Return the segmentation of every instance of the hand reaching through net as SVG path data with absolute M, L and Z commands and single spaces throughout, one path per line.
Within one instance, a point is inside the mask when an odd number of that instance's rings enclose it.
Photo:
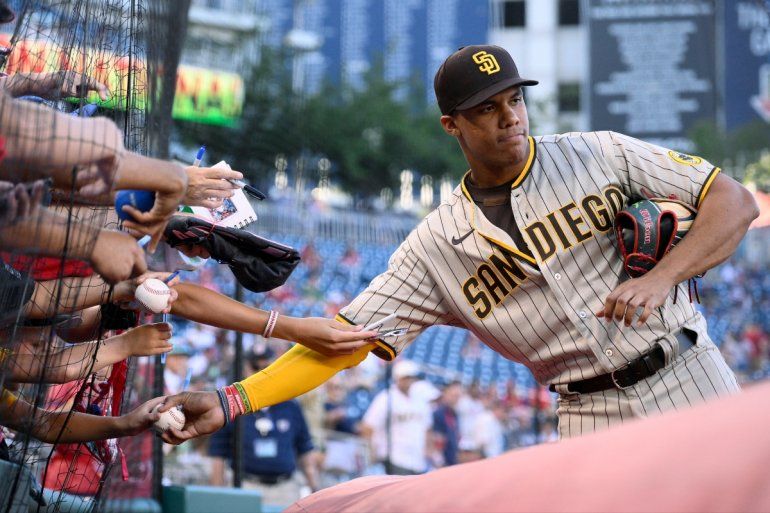
M 62 70 L 53 72 L 33 73 L 16 73 L 7 78 L 3 83 L 3 89 L 10 95 L 15 97 L 27 95 L 32 95 L 52 100 L 71 97 L 85 97 L 91 91 L 96 91 L 102 101 L 106 101 L 110 95 L 110 91 L 106 85 L 91 77 L 71 70 Z
M 194 206 L 202 206 L 208 208 L 217 208 L 221 206 L 225 198 L 233 197 L 233 191 L 239 188 L 227 180 L 234 179 L 241 180 L 244 174 L 224 167 L 212 167 L 208 168 L 189 166 L 185 168 L 188 179 L 188 186 L 187 193 L 184 199 L 184 204 Z

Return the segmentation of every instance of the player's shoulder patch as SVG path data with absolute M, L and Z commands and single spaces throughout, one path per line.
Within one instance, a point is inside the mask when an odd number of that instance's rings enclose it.
M 686 154 L 678 151 L 670 150 L 667 155 L 673 160 L 681 164 L 694 166 L 702 163 L 703 159 L 699 157 Z

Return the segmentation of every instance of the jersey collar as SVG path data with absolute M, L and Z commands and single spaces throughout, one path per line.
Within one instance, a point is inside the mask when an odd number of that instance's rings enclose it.
M 467 200 L 470 206 L 470 217 L 469 219 L 472 229 L 477 231 L 479 235 L 498 246 L 503 248 L 523 260 L 533 265 L 537 265 L 536 259 L 520 251 L 511 245 L 500 240 L 500 236 L 493 232 L 504 233 L 500 229 L 495 226 L 485 218 L 479 208 L 473 200 L 466 186 L 466 179 L 470 176 L 470 169 L 462 178 L 460 186 L 463 194 Z M 520 174 L 511 185 L 511 189 L 518 187 L 530 173 L 534 161 L 536 149 L 534 138 L 528 137 L 530 147 L 529 156 L 524 168 Z M 479 218 L 478 224 L 477 217 Z

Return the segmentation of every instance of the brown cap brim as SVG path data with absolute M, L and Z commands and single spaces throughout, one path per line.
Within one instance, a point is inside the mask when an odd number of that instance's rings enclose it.
M 484 89 L 476 93 L 456 106 L 454 110 L 464 110 L 469 109 L 481 103 L 487 99 L 509 88 L 517 86 L 533 86 L 538 84 L 538 81 L 519 77 L 515 77 L 495 83 Z

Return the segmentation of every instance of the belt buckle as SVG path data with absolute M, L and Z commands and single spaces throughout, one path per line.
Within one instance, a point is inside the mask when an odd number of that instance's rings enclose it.
M 621 390 L 625 390 L 634 387 L 634 383 L 628 386 L 621 386 L 618 382 L 615 376 L 615 373 L 622 370 L 626 369 L 628 366 L 615 370 L 610 373 L 611 380 L 616 389 Z

